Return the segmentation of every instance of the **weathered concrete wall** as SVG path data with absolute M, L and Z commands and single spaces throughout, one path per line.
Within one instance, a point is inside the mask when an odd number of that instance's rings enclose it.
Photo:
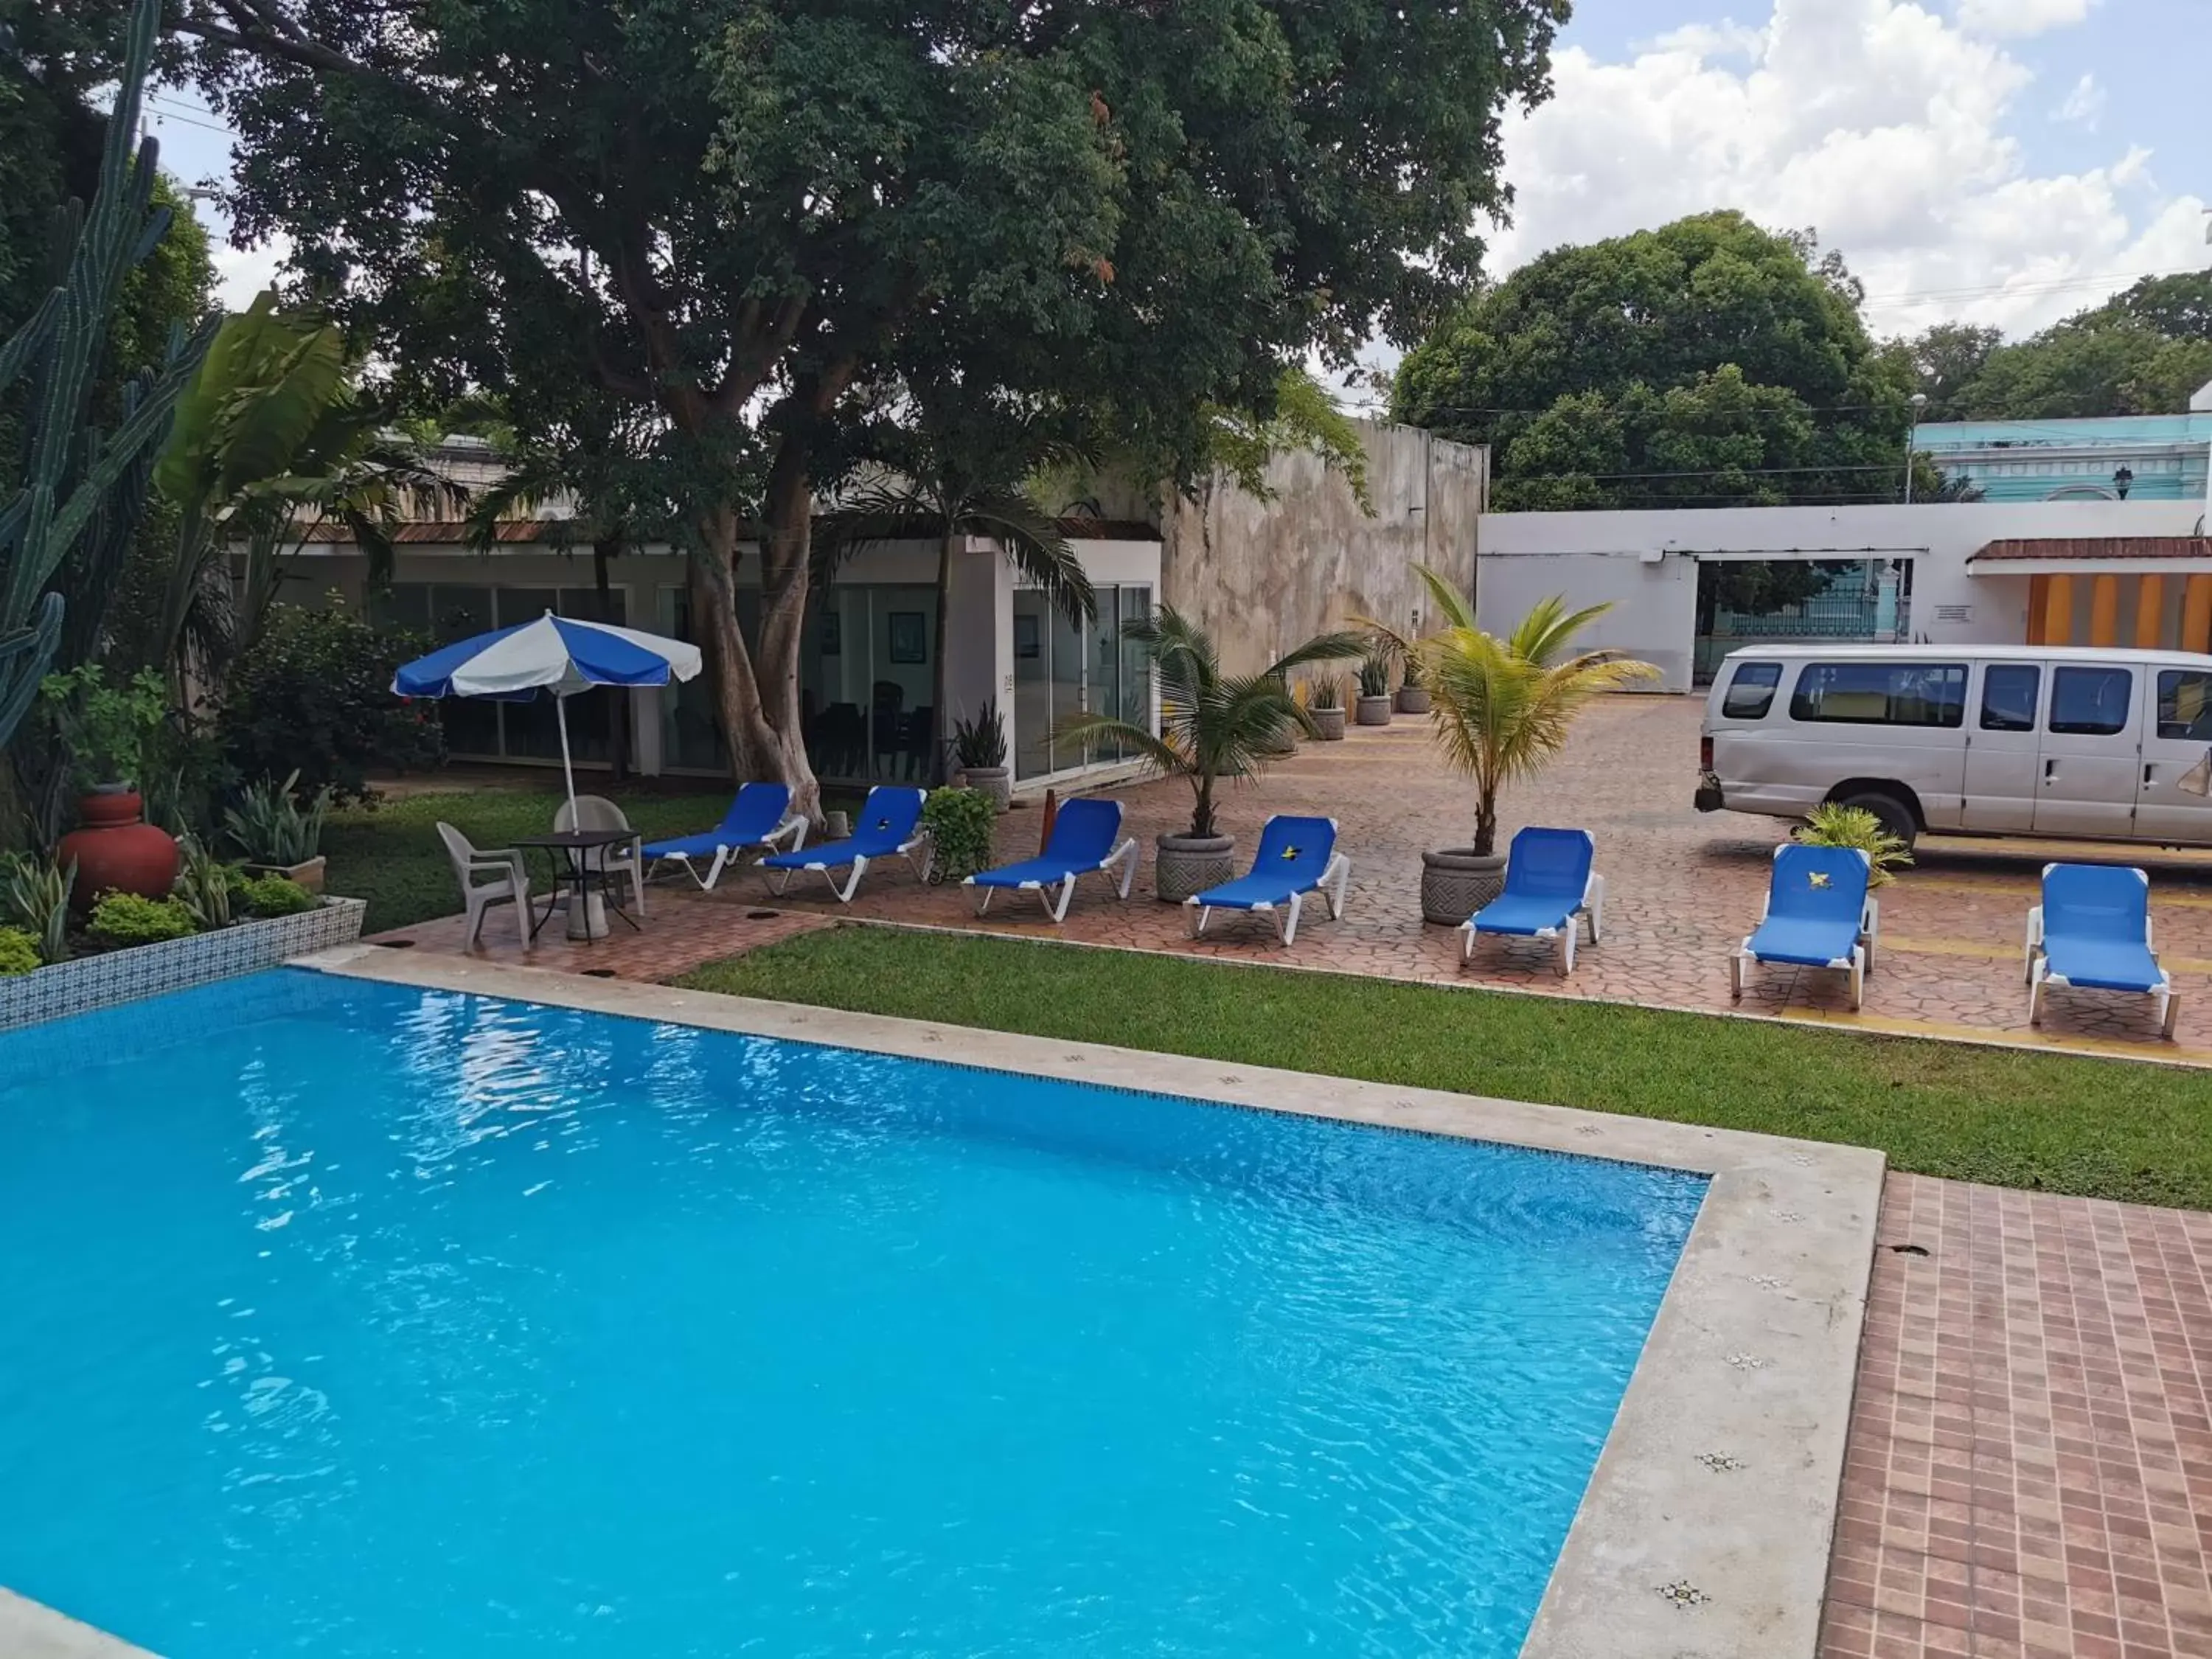
M 1464 589 L 1473 574 L 1477 523 L 1486 490 L 1487 451 L 1439 440 L 1417 428 L 1363 421 L 1373 514 L 1364 514 L 1342 475 L 1309 451 L 1279 455 L 1266 475 L 1273 499 L 1260 500 L 1218 478 L 1197 499 L 1171 498 L 1163 510 L 1162 599 L 1200 619 L 1212 633 L 1231 672 L 1250 672 L 1315 634 L 1341 627 L 1349 615 L 1372 616 L 1403 629 L 1427 624 L 1430 603 L 1411 567 L 1419 562 L 1443 572 Z

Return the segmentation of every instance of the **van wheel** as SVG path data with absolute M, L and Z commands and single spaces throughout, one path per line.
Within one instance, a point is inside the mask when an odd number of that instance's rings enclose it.
M 1911 809 L 1895 796 L 1884 792 L 1865 792 L 1842 798 L 1838 804 L 1848 807 L 1862 809 L 1873 814 L 1887 833 L 1899 840 L 1907 854 L 1911 853 L 1920 829 Z

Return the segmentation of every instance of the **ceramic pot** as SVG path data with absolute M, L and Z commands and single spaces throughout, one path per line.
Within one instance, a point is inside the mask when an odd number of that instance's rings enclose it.
M 1339 742 L 1345 738 L 1346 713 L 1342 708 L 1311 709 L 1308 712 L 1314 723 L 1317 740 L 1324 742 Z
M 262 864 L 250 864 L 246 866 L 253 874 L 260 876 L 274 875 L 287 878 L 310 893 L 320 895 L 325 891 L 325 858 L 321 854 L 299 864 L 289 866 Z
M 1506 859 L 1504 854 L 1477 854 L 1470 848 L 1424 851 L 1421 896 L 1424 921 L 1433 924 L 1458 927 L 1503 891 Z
M 1011 805 L 1011 769 L 1005 766 L 993 767 L 971 767 L 963 769 L 960 775 L 961 785 L 989 797 L 998 812 L 1005 812 Z
M 155 899 L 167 897 L 173 884 L 180 860 L 177 842 L 167 832 L 143 822 L 142 797 L 133 790 L 100 791 L 81 797 L 78 805 L 79 827 L 61 839 L 57 854 L 64 866 L 75 862 L 77 872 L 72 895 L 73 907 L 88 911 L 99 896 L 113 890 Z
M 1156 838 L 1155 891 L 1159 902 L 1179 903 L 1191 896 L 1235 879 L 1234 839 L 1230 836 L 1194 837 L 1185 835 L 1164 835 Z
M 1393 698 L 1388 695 L 1370 696 L 1362 695 L 1356 700 L 1355 721 L 1360 726 L 1385 726 L 1391 723 L 1394 704 Z

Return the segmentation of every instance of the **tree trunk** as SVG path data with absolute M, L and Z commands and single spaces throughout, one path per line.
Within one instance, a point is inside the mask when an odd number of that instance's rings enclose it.
M 610 721 L 610 762 L 612 778 L 619 783 L 630 776 L 631 726 L 635 709 L 635 697 L 625 695 L 618 702 Z M 610 567 L 612 558 L 619 552 L 620 542 L 601 538 L 593 541 L 592 550 L 599 621 L 613 623 Z
M 736 512 L 726 505 L 714 509 L 699 524 L 701 544 L 689 560 L 689 591 L 694 632 L 703 653 L 733 771 L 741 779 L 785 782 L 791 789 L 793 808 L 818 825 L 822 816 L 819 786 L 805 750 L 799 705 L 799 653 L 806 592 L 805 555 L 811 509 L 802 459 L 797 467 L 797 569 L 794 580 L 787 564 L 792 532 L 791 489 L 781 453 L 769 489 L 769 524 L 763 548 L 763 581 L 758 654 L 749 650 L 737 619 L 735 571 L 739 526 Z

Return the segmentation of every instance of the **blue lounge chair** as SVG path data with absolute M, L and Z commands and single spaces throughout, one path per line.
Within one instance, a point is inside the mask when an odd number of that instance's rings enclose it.
M 2161 1037 L 2172 1038 L 2179 1001 L 2169 975 L 2160 965 L 2153 949 L 2147 872 L 2140 868 L 2051 863 L 2042 871 L 2042 902 L 2030 910 L 2027 939 L 2027 976 L 2030 988 L 2029 1023 L 2039 1024 L 2046 986 L 2143 994 L 2157 998 Z
M 1869 895 L 1872 866 L 1866 853 L 1856 848 L 1808 846 L 1792 842 L 1776 848 L 1765 910 L 1759 927 L 1730 957 L 1731 997 L 1741 1000 L 1746 964 L 1754 962 L 1829 968 L 1849 973 L 1853 1010 L 1863 1006 L 1864 978 L 1873 962 L 1878 928 L 1878 906 Z
M 787 840 L 790 851 L 803 848 L 807 825 L 805 817 L 789 813 L 790 789 L 782 783 L 750 782 L 743 784 L 720 823 L 714 830 L 651 842 L 641 849 L 648 864 L 647 880 L 662 861 L 677 863 L 703 890 L 713 890 L 723 870 L 752 848 L 775 848 Z M 702 878 L 697 866 L 708 862 L 708 872 Z
M 995 890 L 1035 890 L 1054 923 L 1063 922 L 1079 878 L 1084 874 L 1110 872 L 1121 866 L 1117 897 L 1127 900 L 1139 856 L 1135 839 L 1121 837 L 1124 806 L 1117 799 L 1076 799 L 1060 805 L 1047 845 L 1038 857 L 969 876 L 963 884 L 978 890 L 976 915 L 983 915 Z
M 1351 866 L 1348 858 L 1334 850 L 1338 828 L 1333 817 L 1275 816 L 1263 827 L 1251 874 L 1185 899 L 1193 939 L 1202 935 L 1213 909 L 1235 909 L 1267 915 L 1285 945 L 1293 943 L 1305 897 L 1319 892 L 1327 901 L 1331 920 L 1341 917 Z
M 926 879 L 929 867 L 928 837 L 919 825 L 926 792 L 915 787 L 882 785 L 872 787 L 849 837 L 814 848 L 771 854 L 759 862 L 772 890 L 781 896 L 794 873 L 807 871 L 821 872 L 839 902 L 849 902 L 869 865 L 891 856 L 905 856 L 919 878 Z M 831 872 L 849 867 L 850 873 L 842 886 Z
M 1510 848 L 1504 889 L 1499 897 L 1471 917 L 1462 927 L 1462 963 L 1471 961 L 1477 939 L 1483 933 L 1559 941 L 1563 974 L 1572 973 L 1582 917 L 1588 916 L 1592 945 L 1601 943 L 1605 879 L 1593 872 L 1595 842 L 1588 831 L 1528 826 L 1516 833 Z

